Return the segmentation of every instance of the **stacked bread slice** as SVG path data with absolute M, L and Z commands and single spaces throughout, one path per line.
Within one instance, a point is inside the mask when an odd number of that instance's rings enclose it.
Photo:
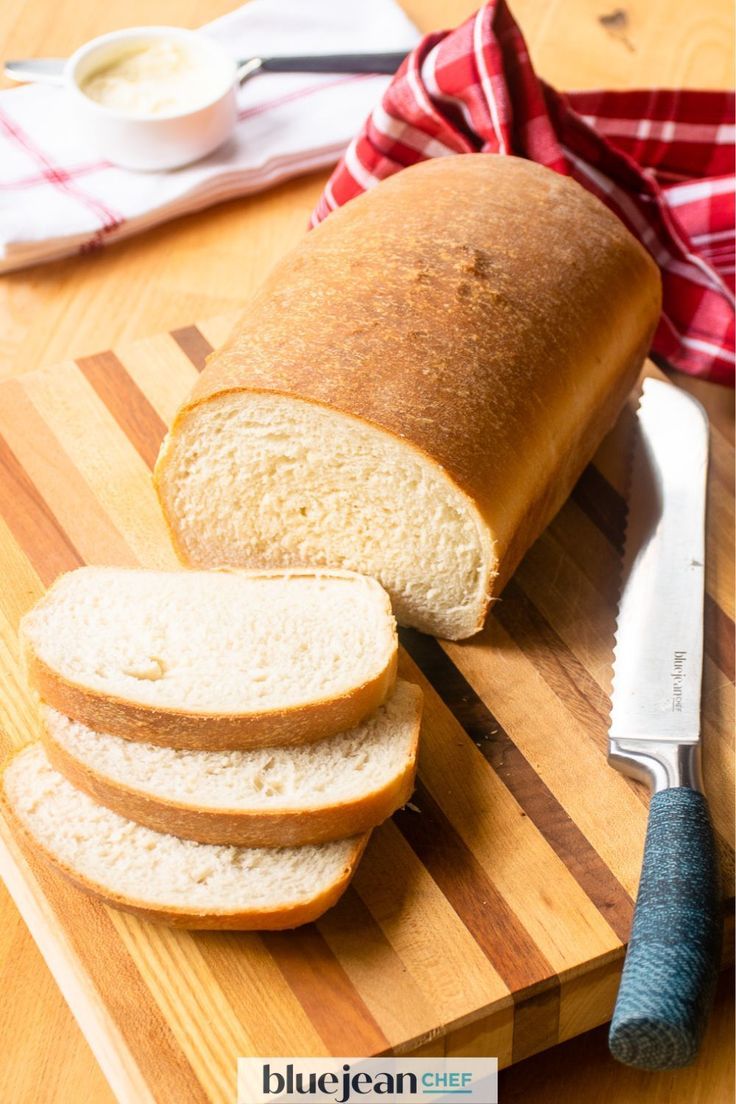
M 395 624 L 387 595 L 375 580 L 346 571 L 150 571 L 110 568 L 83 568 L 61 577 L 21 624 L 22 647 L 29 680 L 41 698 L 42 741 L 22 749 L 6 766 L 2 800 L 9 820 L 43 855 L 82 888 L 132 912 L 187 928 L 284 929 L 314 919 L 337 900 L 352 876 L 372 829 L 407 801 L 413 787 L 422 697 L 419 688 L 396 678 L 397 648 Z

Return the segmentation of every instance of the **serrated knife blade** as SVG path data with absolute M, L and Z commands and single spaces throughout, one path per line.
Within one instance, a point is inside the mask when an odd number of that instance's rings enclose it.
M 624 579 L 617 622 L 610 734 L 611 740 L 656 740 L 697 742 L 700 734 L 700 698 L 703 646 L 703 609 L 705 557 L 705 510 L 708 457 L 708 420 L 700 404 L 678 388 L 650 378 L 644 384 L 642 399 L 637 414 L 624 560 Z
M 708 420 L 700 404 L 674 385 L 647 378 L 636 420 L 622 591 L 617 622 L 608 761 L 619 770 L 649 783 L 653 790 L 638 893 L 631 934 L 609 1036 L 610 1053 L 623 1063 L 647 1069 L 668 1069 L 688 1064 L 696 1055 L 712 1001 L 720 953 L 722 928 L 717 853 L 700 771 L 700 703 L 702 670 Z

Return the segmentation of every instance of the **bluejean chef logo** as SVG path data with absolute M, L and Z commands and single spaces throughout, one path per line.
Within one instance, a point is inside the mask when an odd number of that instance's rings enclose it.
M 472 1090 L 473 1073 L 467 1070 L 415 1073 L 406 1071 L 395 1074 L 382 1070 L 372 1074 L 364 1070 L 355 1071 L 345 1062 L 339 1073 L 328 1071 L 320 1074 L 296 1072 L 292 1063 L 288 1064 L 285 1072 L 273 1071 L 267 1062 L 263 1069 L 263 1094 L 278 1096 L 284 1094 L 303 1096 L 317 1093 L 334 1098 L 336 1104 L 346 1104 L 356 1096 L 363 1097 L 372 1091 L 377 1095 L 395 1097 L 408 1097 L 418 1094 L 420 1084 L 425 1095 L 446 1095 L 449 1091 L 457 1095 L 470 1095 Z
M 684 681 L 687 676 L 685 670 L 687 658 L 687 651 L 674 651 L 671 676 L 672 682 L 672 711 L 682 712 L 683 704 L 683 695 Z
M 467 1102 L 471 1104 L 497 1104 L 497 1060 L 492 1058 L 467 1059 L 355 1058 L 293 1059 L 274 1058 L 241 1059 L 238 1063 L 238 1104 L 372 1104 L 441 1104 L 445 1102 Z

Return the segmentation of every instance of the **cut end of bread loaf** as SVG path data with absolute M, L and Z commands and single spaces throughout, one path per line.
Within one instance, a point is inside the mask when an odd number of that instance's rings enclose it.
M 157 466 L 157 484 L 177 552 L 186 564 L 202 568 L 224 563 L 242 567 L 279 568 L 313 566 L 348 569 L 375 577 L 389 593 L 398 622 L 453 640 L 471 635 L 483 624 L 494 566 L 491 534 L 471 500 L 428 455 L 377 427 L 321 405 L 275 394 L 236 391 L 224 393 L 185 411 L 167 440 Z
M 156 832 L 97 804 L 75 788 L 51 767 L 40 744 L 31 745 L 20 752 L 7 765 L 3 780 L 3 800 L 8 820 L 56 867 L 82 889 L 112 905 L 153 920 L 184 927 L 210 929 L 255 930 L 288 928 L 312 921 L 334 904 L 347 886 L 367 841 L 367 835 L 315 846 L 260 849 L 203 844 Z
M 298 744 L 320 739 L 356 725 L 379 706 L 395 682 L 397 654 L 396 630 L 388 596 L 374 580 L 348 572 L 145 571 L 130 569 L 86 567 L 62 576 L 22 622 L 21 637 L 30 682 L 49 705 L 91 727 L 128 738 L 169 746 L 213 748 Z
M 378 825 L 409 799 L 413 786 L 422 702 L 421 689 L 399 679 L 392 695 L 370 718 L 349 731 L 311 745 L 230 751 L 182 750 L 132 742 L 110 734 L 95 731 L 45 706 L 42 711 L 44 745 L 52 765 L 89 796 L 115 811 L 149 827 L 203 842 L 268 847 L 322 842 L 348 837 Z

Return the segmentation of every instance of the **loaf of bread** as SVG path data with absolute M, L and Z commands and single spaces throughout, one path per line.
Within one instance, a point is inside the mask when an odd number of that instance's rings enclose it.
M 300 746 L 226 751 L 183 750 L 135 742 L 91 729 L 47 707 L 42 707 L 43 740 L 50 763 L 70 782 L 113 811 L 156 830 L 203 842 L 253 847 L 275 847 L 311 844 L 353 836 L 377 826 L 408 800 L 413 788 L 422 700 L 420 688 L 399 679 L 392 695 L 372 716 L 353 729 L 321 741 Z
M 373 579 L 341 571 L 233 572 L 155 571 L 87 566 L 62 576 L 21 622 L 21 642 L 29 681 L 44 702 L 89 727 L 129 739 L 171 747 L 212 749 L 304 744 L 352 728 L 380 706 L 395 682 L 397 655 L 396 627 L 387 595 Z
M 2 803 L 4 814 L 24 840 L 80 888 L 114 906 L 149 919 L 189 928 L 251 930 L 291 928 L 314 920 L 336 902 L 348 884 L 367 842 L 367 835 L 307 847 L 260 849 L 204 844 L 153 831 L 93 802 L 51 767 L 39 742 L 22 749 L 7 765 L 2 780 Z
M 389 592 L 398 621 L 451 639 L 469 636 L 481 627 L 490 599 L 498 594 L 525 551 L 557 511 L 618 414 L 641 366 L 660 312 L 660 281 L 655 263 L 612 213 L 578 184 L 530 162 L 488 154 L 435 159 L 404 170 L 334 213 L 277 265 L 253 299 L 232 338 L 214 354 L 163 445 L 155 477 L 176 550 L 186 564 L 272 567 L 314 565 L 350 568 L 377 577 Z

